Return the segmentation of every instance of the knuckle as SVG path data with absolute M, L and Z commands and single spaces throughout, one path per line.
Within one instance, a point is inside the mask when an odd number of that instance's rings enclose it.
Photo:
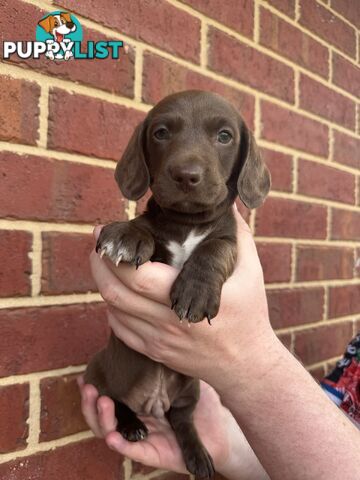
M 136 293 L 140 294 L 144 294 L 148 293 L 151 288 L 153 284 L 153 280 L 146 267 L 146 265 L 143 265 L 139 270 L 135 276 L 134 281 L 133 287 Z
M 101 289 L 100 293 L 103 299 L 108 303 L 115 306 L 118 304 L 119 300 L 119 293 L 116 287 L 116 286 L 111 283 L 109 283 L 102 289 Z

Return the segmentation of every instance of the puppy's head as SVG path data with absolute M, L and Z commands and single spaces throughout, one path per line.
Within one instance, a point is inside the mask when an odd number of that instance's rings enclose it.
M 137 201 L 150 188 L 156 201 L 161 207 L 185 213 L 198 213 L 210 209 L 228 199 L 233 202 L 237 194 L 248 208 L 255 208 L 261 204 L 270 189 L 270 175 L 260 156 L 253 136 L 236 110 L 224 99 L 216 94 L 200 91 L 187 91 L 166 97 L 151 110 L 144 121 L 137 126 L 121 159 L 116 168 L 115 177 L 124 196 Z
M 49 15 L 37 23 L 46 31 L 46 32 L 52 34 L 57 41 L 62 41 L 63 37 L 67 34 L 76 30 L 76 25 L 72 21 L 70 13 L 66 12 L 62 12 L 59 14 Z

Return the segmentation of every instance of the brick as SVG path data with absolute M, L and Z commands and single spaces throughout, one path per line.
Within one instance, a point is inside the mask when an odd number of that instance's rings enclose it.
M 1 75 L 0 78 L 0 102 L 1 106 L 0 115 L 0 140 L 31 145 L 35 145 L 38 139 L 39 117 L 39 106 L 40 88 L 36 83 Z
M 19 155 L 8 152 L 0 152 L 0 173 L 2 185 L 0 192 L 0 216 L 9 218 L 32 219 L 46 221 L 79 222 L 107 222 L 124 217 L 124 200 L 121 196 L 113 177 L 113 170 L 106 168 L 96 167 L 75 162 L 61 161 L 28 155 Z
M 351 285 L 335 287 L 331 287 L 329 290 L 329 317 L 333 318 L 355 314 L 360 313 L 360 283 L 355 285 Z
M 295 353 L 306 366 L 324 360 L 336 357 L 341 355 L 345 349 L 347 344 L 352 339 L 352 322 L 328 324 L 315 328 L 311 328 L 300 332 L 296 332 L 295 337 Z
M 149 0 L 145 2 L 121 0 L 103 0 L 100 5 L 90 0 L 60 0 L 59 4 L 74 12 L 96 21 L 120 32 L 176 55 L 198 63 L 200 52 L 200 21 L 195 17 L 163 0 Z
M 29 384 L 25 383 L 0 387 L 0 413 L 1 419 L 0 442 L 0 453 L 5 453 L 24 449 L 27 445 L 28 429 L 27 421 L 29 414 Z
M 357 97 L 360 97 L 360 69 L 356 66 L 347 60 L 343 57 L 334 52 L 333 55 L 333 75 L 332 79 L 333 83 L 342 88 L 346 91 L 352 94 Z M 358 10 L 360 11 L 360 7 Z
M 299 159 L 298 162 L 298 191 L 299 193 L 341 202 L 355 204 L 355 175 L 315 162 Z
M 329 247 L 302 245 L 297 246 L 297 256 L 296 279 L 298 281 L 325 280 L 332 279 L 349 279 L 353 277 L 354 261 L 354 253 L 352 248 L 336 247 Z
M 254 110 L 255 100 L 253 96 L 233 88 L 227 86 L 222 83 L 200 74 L 154 54 L 150 53 L 145 53 L 143 63 L 143 84 L 142 89 L 143 101 L 150 104 L 154 104 L 166 96 L 179 91 L 191 89 L 208 90 L 223 96 L 228 100 L 240 111 L 249 127 L 249 128 L 254 129 Z
M 324 296 L 324 290 L 321 288 L 309 288 L 303 289 L 297 288 L 295 289 L 286 289 L 268 290 L 267 293 L 270 319 L 272 327 L 276 329 L 283 328 L 321 321 L 323 316 Z
M 69 375 L 62 377 L 53 377 L 42 379 L 40 383 L 41 406 L 40 417 L 40 434 L 39 438 L 40 442 L 52 440 L 83 431 L 89 429 L 81 413 L 81 398 L 75 375 Z
M 262 207 L 257 210 L 256 219 L 256 235 L 261 236 L 273 236 L 280 237 L 301 238 L 326 239 L 327 210 L 325 206 L 279 198 L 268 198 Z
M 209 68 L 214 71 L 266 93 L 282 99 L 290 103 L 294 103 L 294 74 L 293 69 L 282 63 L 272 58 L 216 29 L 212 27 L 209 30 L 209 52 L 208 56 Z M 272 78 L 271 83 L 268 78 Z
M 31 263 L 29 255 L 31 251 L 32 241 L 32 237 L 30 233 L 22 231 L 0 230 L 0 297 L 20 296 L 29 295 L 31 291 L 30 272 L 31 274 Z
M 338 209 L 332 209 L 331 236 L 332 239 L 339 240 L 360 240 L 360 213 L 356 212 Z
M 334 122 L 349 129 L 355 129 L 355 123 L 356 113 L 355 102 L 344 96 L 323 85 L 309 77 L 302 74 L 300 76 L 300 107 L 333 122 Z
M 259 243 L 257 243 L 257 249 L 263 270 L 264 274 L 265 283 L 278 282 L 286 282 L 290 281 L 291 275 L 291 244 L 263 243 Z
M 325 7 L 316 2 L 316 0 L 301 0 L 300 5 L 300 14 L 299 23 L 327 42 L 335 46 L 352 57 L 356 57 L 356 31 L 339 17 L 335 15 Z
M 283 108 L 265 101 L 261 102 L 261 120 L 262 126 L 261 137 L 267 140 L 310 153 L 324 157 L 328 157 L 328 128 L 327 126 L 312 119 L 307 118 L 300 114 Z
M 329 65 L 329 50 L 311 37 L 292 25 L 275 15 L 265 8 L 260 8 L 260 43 L 277 53 L 293 61 L 297 64 L 326 78 L 328 77 Z
M 50 90 L 49 103 L 49 118 L 48 147 L 56 150 L 79 153 L 114 160 L 119 160 L 121 153 L 125 148 L 136 125 L 144 119 L 144 113 L 133 109 L 103 101 L 98 99 L 81 95 L 73 95 L 56 88 Z
M 271 175 L 271 189 L 274 190 L 285 191 L 289 192 L 292 191 L 292 156 L 290 155 L 268 149 L 269 148 L 261 148 L 261 153 L 264 160 L 270 171 Z
M 277 336 L 279 339 L 288 350 L 291 351 L 292 343 L 292 341 L 291 334 L 286 334 L 282 333 L 284 334 L 277 334 Z
M 189 478 L 190 478 L 188 474 L 181 474 L 173 472 L 166 472 L 155 476 L 150 477 L 154 480 L 189 480 Z
M 38 308 L 4 309 L 0 311 L 0 376 L 7 376 L 60 368 L 70 365 L 80 365 L 86 363 L 94 353 L 105 345 L 108 333 L 105 304 L 99 303 L 94 304 L 70 305 Z
M 319 382 L 323 380 L 325 376 L 325 368 L 322 364 L 321 366 L 316 367 L 308 370 L 311 375 L 315 380 Z
M 355 4 L 353 0 L 331 0 L 331 5 L 332 9 L 336 11 L 348 20 L 359 28 L 360 28 L 360 8 Z
M 221 0 L 213 0 L 210 2 L 207 0 L 184 0 L 182 1 L 200 12 L 233 29 L 242 35 L 252 38 L 253 34 L 254 14 L 254 4 L 253 0 L 228 0 L 226 3 Z
M 94 246 L 94 240 L 92 235 L 68 233 L 48 232 L 42 234 L 42 267 L 41 292 L 45 294 L 50 294 L 83 293 L 89 291 L 97 291 L 96 285 L 92 278 L 89 261 L 89 255 Z
M 104 440 L 92 439 L 84 441 L 73 443 L 34 455 L 16 459 L 0 465 L 0 477 L 7 480 L 42 480 L 50 478 L 55 479 L 77 480 L 81 479 L 92 480 L 106 479 L 107 480 L 124 480 L 123 461 L 123 457 L 116 452 L 111 451 L 106 445 Z
M 359 168 L 360 164 L 360 141 L 358 138 L 350 136 L 338 131 L 334 130 L 334 161 L 347 165 L 352 167 Z
M 297 0 L 268 0 L 267 4 L 268 3 L 283 13 L 284 13 L 292 18 L 296 17 L 295 16 L 295 1 Z
M 140 474 L 141 475 L 147 475 L 154 472 L 155 468 L 153 467 L 147 466 L 137 462 L 133 461 L 132 462 L 132 475 Z
M 80 60 L 73 60 L 69 62 L 62 62 L 61 66 L 45 57 L 38 59 L 22 59 L 16 56 L 12 56 L 9 61 L 53 76 L 79 82 L 128 97 L 133 97 L 134 71 L 134 52 L 130 51 L 128 55 L 123 55 L 121 50 L 119 60 L 107 59 L 94 59 L 86 61 Z M 45 15 L 45 11 L 33 5 L 25 4 L 18 0 L 13 0 L 9 2 L 4 2 L 0 7 L 0 35 L 3 39 L 16 41 L 21 40 L 34 40 L 35 28 L 39 20 Z M 115 40 L 83 26 L 83 39 L 84 45 L 90 40 L 94 42 Z M 13 26 L 22 23 L 21 32 Z

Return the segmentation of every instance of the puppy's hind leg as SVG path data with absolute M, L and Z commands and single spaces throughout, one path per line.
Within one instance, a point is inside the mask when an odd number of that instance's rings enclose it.
M 147 427 L 145 425 L 128 406 L 121 402 L 114 400 L 115 406 L 115 415 L 118 422 L 117 427 L 117 431 L 127 440 L 133 442 L 143 440 L 147 437 L 148 433 Z
M 193 412 L 196 405 L 196 399 L 187 397 L 189 403 L 184 405 L 184 401 L 181 402 L 181 406 L 172 406 L 166 414 L 166 416 L 174 432 L 180 448 L 182 452 L 185 464 L 189 472 L 195 475 L 195 480 L 206 479 L 212 479 L 215 473 L 215 471 L 212 458 L 202 443 L 199 437 L 193 422 Z

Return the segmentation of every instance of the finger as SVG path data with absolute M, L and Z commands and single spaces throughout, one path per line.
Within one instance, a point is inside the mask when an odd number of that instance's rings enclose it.
M 249 227 L 240 214 L 237 209 L 236 204 L 234 207 L 234 214 L 237 226 L 237 238 L 238 260 L 236 268 L 241 267 L 250 267 L 260 264 L 255 242 L 253 236 Z
M 112 262 L 107 262 L 110 269 L 126 286 L 133 289 L 142 295 L 150 299 L 165 305 L 170 305 L 170 290 L 179 272 L 174 268 L 165 264 L 157 262 L 147 262 L 139 267 L 138 270 L 131 265 L 126 263 L 121 263 L 118 268 Z
M 135 461 L 148 465 L 151 460 L 152 455 L 149 455 L 149 445 L 145 441 L 135 442 L 130 442 L 126 440 L 117 432 L 110 432 L 105 438 L 106 444 L 113 450 Z M 158 465 L 150 465 L 155 467 Z
M 93 234 L 95 240 L 96 242 L 98 238 L 103 227 L 103 225 L 98 225 L 94 227 Z
M 104 261 L 93 251 L 90 257 L 90 261 L 94 279 L 101 294 L 107 303 L 125 312 L 153 323 L 158 323 L 160 318 L 164 320 L 176 316 L 167 306 L 144 296 L 127 286 L 115 276 Z M 167 303 L 170 303 L 169 298 Z
M 96 437 L 102 438 L 102 433 L 98 421 L 97 403 L 98 393 L 97 389 L 92 385 L 86 384 L 82 387 L 81 394 L 81 406 L 82 412 L 89 427 Z
M 98 416 L 98 421 L 101 431 L 102 435 L 105 437 L 107 434 L 116 430 L 117 422 L 115 415 L 115 409 L 114 402 L 110 398 L 105 396 L 99 397 L 97 402 Z

